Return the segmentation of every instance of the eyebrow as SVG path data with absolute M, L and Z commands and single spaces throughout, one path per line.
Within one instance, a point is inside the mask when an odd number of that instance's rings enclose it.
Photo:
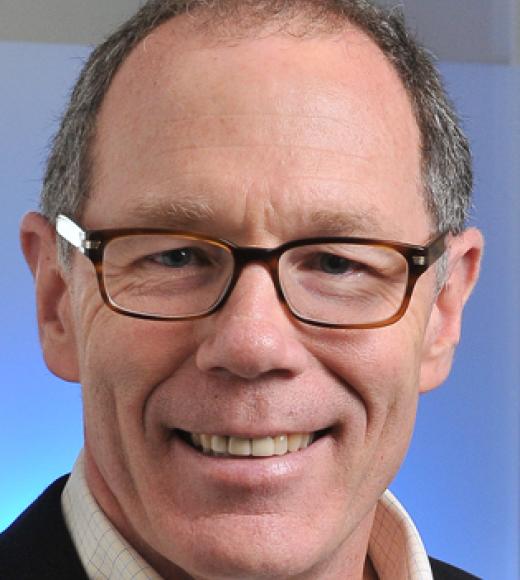
M 211 223 L 216 224 L 216 211 L 204 197 L 191 194 L 184 194 L 176 193 L 173 199 L 157 199 L 152 196 L 129 208 L 128 217 L 140 226 L 149 224 L 153 227 L 175 229 L 200 230 L 205 231 Z M 377 217 L 377 208 L 370 206 L 361 211 L 351 208 L 342 211 L 323 208 L 305 213 L 303 207 L 296 210 L 300 230 L 298 234 L 306 237 L 329 236 L 355 236 L 376 237 L 386 231 L 388 239 L 388 232 L 383 223 Z
M 208 203 L 192 195 L 189 196 L 176 194 L 174 199 L 162 200 L 153 199 L 141 201 L 139 204 L 129 209 L 129 217 L 136 221 L 152 224 L 155 226 L 174 228 L 188 228 L 208 221 L 214 218 L 215 213 Z
M 348 235 L 368 235 L 372 236 L 383 231 L 383 225 L 377 218 L 374 212 L 365 210 L 359 211 L 350 209 L 344 212 L 333 211 L 328 209 L 321 209 L 313 212 L 310 215 L 309 225 L 315 230 L 323 234 L 343 236 Z

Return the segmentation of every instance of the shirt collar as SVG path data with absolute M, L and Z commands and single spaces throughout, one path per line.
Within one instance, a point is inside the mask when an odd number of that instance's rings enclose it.
M 62 494 L 62 508 L 68 529 L 83 566 L 90 580 L 106 579 L 123 580 L 161 580 L 161 578 L 128 543 L 118 532 L 104 514 L 89 490 L 85 477 L 83 453 L 81 453 Z M 427 554 L 418 532 L 409 515 L 391 492 L 386 491 L 378 502 L 369 544 L 369 555 L 380 580 L 391 580 L 398 578 L 405 580 L 433 580 L 432 574 Z
M 391 492 L 387 490 L 381 497 L 377 505 L 376 512 L 369 542 L 369 555 L 380 580 L 391 580 L 396 578 L 410 580 L 433 580 L 432 572 L 425 548 L 418 532 L 410 516 Z
M 62 508 L 66 524 L 79 557 L 89 579 L 94 580 L 108 579 L 121 580 L 161 580 L 161 578 L 128 543 L 119 533 L 107 518 L 90 492 L 85 477 L 83 451 L 75 464 L 72 472 L 62 494 Z

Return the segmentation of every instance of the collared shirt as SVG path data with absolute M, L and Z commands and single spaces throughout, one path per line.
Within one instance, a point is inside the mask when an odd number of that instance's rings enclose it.
M 161 576 L 138 554 L 118 532 L 103 513 L 87 486 L 84 469 L 83 454 L 80 454 L 62 495 L 62 507 L 66 523 L 81 561 L 90 580 L 161 580 Z M 433 580 L 427 554 L 416 528 L 407 512 L 390 492 L 386 491 L 378 502 L 373 526 L 369 542 L 369 556 L 378 575 L 379 580 Z

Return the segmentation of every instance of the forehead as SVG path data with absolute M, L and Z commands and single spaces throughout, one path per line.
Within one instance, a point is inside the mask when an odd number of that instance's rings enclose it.
M 101 108 L 94 150 L 94 190 L 85 215 L 101 228 L 100 220 L 112 215 L 107 227 L 127 225 L 130 218 L 139 226 L 139 216 L 183 216 L 188 223 L 191 218 L 232 228 L 275 229 L 290 215 L 294 223 L 312 222 L 312 216 L 321 215 L 320 223 L 350 224 L 365 215 L 363 223 L 387 225 L 401 212 L 414 212 L 427 222 L 422 199 L 420 167 L 420 137 L 408 97 L 392 66 L 372 41 L 353 27 L 332 36 L 297 39 L 279 34 L 232 41 L 205 37 L 201 32 L 195 32 L 185 17 L 179 17 L 159 27 L 133 51 L 116 76 Z M 115 211 L 126 223 L 113 223 Z

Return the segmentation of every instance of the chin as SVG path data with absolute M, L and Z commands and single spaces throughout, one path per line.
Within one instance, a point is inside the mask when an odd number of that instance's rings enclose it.
M 191 577 L 211 580 L 224 579 L 252 580 L 257 579 L 286 579 L 292 577 L 315 577 L 313 571 L 330 558 L 330 550 L 324 543 L 322 534 L 300 523 L 280 521 L 280 517 L 269 515 L 247 516 L 231 516 L 221 515 L 218 522 L 193 523 L 190 536 L 181 539 L 177 532 L 175 543 L 175 552 L 168 557 Z

